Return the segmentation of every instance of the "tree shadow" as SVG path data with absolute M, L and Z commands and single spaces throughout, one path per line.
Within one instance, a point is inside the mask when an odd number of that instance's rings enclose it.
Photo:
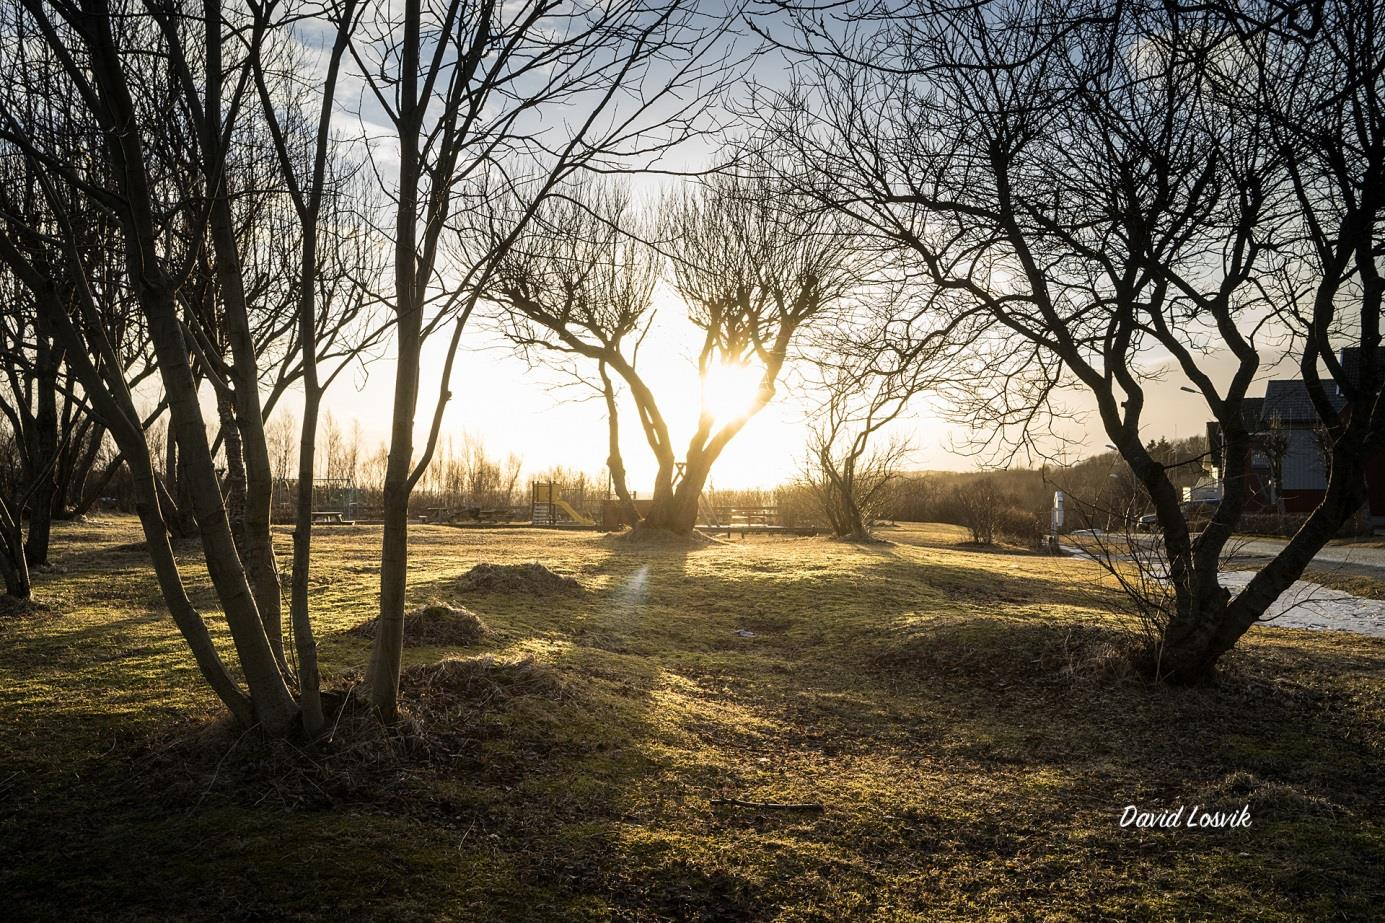
M 1367 684 L 1345 695 L 1337 677 L 1348 667 L 1360 680 L 1385 668 L 1378 645 L 1258 643 L 1234 656 L 1220 685 L 1205 690 L 1153 687 L 1122 672 L 1113 651 L 1122 637 L 1084 596 L 1035 575 L 996 572 L 981 559 L 920 562 L 889 548 L 840 548 L 840 557 L 817 561 L 817 544 L 735 554 L 668 549 L 631 554 L 591 542 L 552 551 L 554 569 L 578 577 L 586 590 L 573 597 L 454 593 L 453 582 L 470 564 L 437 564 L 412 592 L 463 603 L 500 632 L 477 649 L 424 649 L 412 659 L 541 664 L 557 679 L 488 698 L 484 684 L 456 705 L 441 747 L 421 762 L 394 766 L 356 794 L 285 807 L 282 775 L 263 775 L 249 788 L 223 790 L 226 744 L 203 755 L 196 784 L 177 794 L 150 773 L 149 748 L 78 764 L 87 780 L 54 800 L 7 809 L 30 854 L 5 860 L 24 867 L 28 891 L 55 911 L 94 906 L 73 898 L 75 882 L 138 880 L 142 885 L 115 892 L 152 915 L 185 909 L 189 855 L 224 882 L 219 907 L 270 913 L 301 897 L 304 879 L 337 870 L 328 887 L 315 888 L 310 916 L 351 916 L 412 891 L 412 916 L 483 915 L 495 918 L 761 919 L 789 906 L 831 917 L 898 911 L 963 915 L 975 896 L 1025 875 L 1023 892 L 1006 891 L 1009 911 L 1030 916 L 1073 892 L 1129 909 L 1132 879 L 1191 861 L 1215 870 L 1228 854 L 1251 850 L 1258 860 L 1242 879 L 1290 909 L 1304 906 L 1292 870 L 1299 844 L 1286 829 L 1336 838 L 1314 863 L 1340 871 L 1333 893 L 1367 896 L 1371 847 L 1362 845 L 1363 816 L 1381 799 L 1379 724 L 1365 715 Z M 1123 835 L 1116 821 L 1126 802 L 1183 803 L 1253 802 L 1259 827 L 1248 840 Z M 767 802 L 821 801 L 822 814 L 712 807 L 717 794 Z M 98 625 L 76 648 L 89 651 L 103 639 Z M 492 555 L 512 561 L 529 553 L 512 549 Z M 117 635 L 139 625 L 106 624 Z

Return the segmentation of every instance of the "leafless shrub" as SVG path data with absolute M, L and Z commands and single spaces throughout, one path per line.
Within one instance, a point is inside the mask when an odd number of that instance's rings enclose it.
M 1001 520 L 1002 511 L 1007 505 L 1007 499 L 1001 492 L 993 477 L 983 476 L 967 485 L 954 488 L 953 497 L 961 512 L 965 525 L 970 532 L 972 540 L 975 544 L 989 545 L 994 543 Z

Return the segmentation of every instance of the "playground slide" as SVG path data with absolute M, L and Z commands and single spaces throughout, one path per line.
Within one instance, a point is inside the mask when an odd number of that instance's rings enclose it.
M 552 502 L 555 507 L 562 510 L 574 521 L 583 525 L 595 525 L 595 521 L 583 515 L 576 510 L 568 503 L 564 500 L 555 498 Z

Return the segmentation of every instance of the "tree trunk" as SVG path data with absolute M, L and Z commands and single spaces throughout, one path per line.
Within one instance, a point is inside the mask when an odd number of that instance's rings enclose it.
M 223 486 L 227 512 L 238 552 L 245 558 L 245 501 L 246 479 L 241 443 L 232 402 L 229 395 L 220 395 L 217 402 L 218 413 L 221 426 L 225 471 Z
M 856 494 L 854 472 L 854 463 L 849 457 L 843 471 L 839 471 L 829 458 L 824 458 L 822 466 L 829 479 L 828 492 L 830 497 L 835 496 L 835 502 L 829 501 L 834 509 L 832 517 L 835 535 L 840 538 L 863 542 L 871 540 Z
M 298 308 L 298 328 L 302 354 L 304 389 L 304 404 L 301 424 L 290 596 L 290 617 L 298 660 L 299 689 L 305 735 L 311 738 L 321 733 L 325 724 L 321 698 L 318 652 L 311 620 L 309 589 L 311 562 L 312 512 L 315 471 L 315 439 L 323 390 L 318 376 L 314 287 L 305 283 L 300 290 Z M 304 236 L 299 279 L 311 280 L 317 272 L 317 209 L 315 204 L 303 223 Z M 320 190 L 323 152 L 319 147 L 316 184 Z M 319 137 L 319 146 L 326 144 L 325 137 Z
M 53 516 L 53 507 L 57 493 L 57 486 L 52 479 L 51 472 L 40 471 L 39 478 L 31 497 L 29 505 L 29 529 L 24 548 L 24 556 L 29 567 L 40 567 L 48 564 Z
M 290 597 L 290 620 L 293 627 L 298 664 L 299 689 L 305 735 L 312 737 L 320 733 L 324 725 L 317 648 L 310 616 L 309 583 L 311 560 L 312 509 L 315 455 L 315 438 L 321 394 L 317 384 L 315 363 L 311 363 L 314 368 L 309 380 L 305 380 L 305 392 L 300 444 L 299 467 L 296 489 L 296 503 Z M 310 349 L 309 339 L 304 338 L 305 360 Z
M 85 478 L 79 492 L 75 494 L 72 504 L 65 514 L 70 518 L 76 518 L 85 515 L 99 499 L 114 477 L 125 463 L 123 453 L 118 452 L 106 465 L 94 481 Z
M 27 600 L 32 596 L 32 589 L 28 567 L 24 554 L 22 528 L 18 516 L 10 510 L 4 499 L 0 497 L 0 575 L 3 575 L 7 596 Z
M 226 461 L 226 504 L 237 551 L 245 567 L 267 637 L 282 670 L 288 676 L 281 621 L 281 601 L 277 570 L 270 541 L 265 537 L 270 528 L 267 520 L 252 523 L 251 519 L 262 519 L 251 516 L 248 495 L 248 479 L 241 428 L 234 406 L 229 399 L 221 399 L 218 404 L 223 436 L 223 448 Z
M 657 491 L 648 513 L 644 518 L 642 527 L 670 532 L 676 535 L 691 536 L 696 526 L 700 497 L 710 472 L 710 463 L 699 459 L 690 459 L 678 484 L 662 494 Z
M 419 41 L 418 24 L 409 14 L 417 15 L 418 3 L 407 3 L 404 48 L 404 98 L 410 102 L 409 116 L 400 119 L 399 133 L 401 145 L 394 259 L 397 356 L 390 445 L 384 481 L 380 599 L 374 644 L 367 674 L 370 701 L 382 720 L 392 723 L 397 717 L 399 675 L 402 661 L 403 623 L 407 580 L 408 506 L 412 486 L 413 434 L 418 399 L 420 354 L 422 345 L 423 296 L 420 285 L 417 247 L 420 167 L 416 73 Z
M 1364 473 L 1365 446 L 1361 444 L 1335 454 L 1325 498 L 1280 553 L 1255 576 L 1235 598 L 1217 580 L 1215 562 L 1202 561 L 1191 572 L 1194 578 L 1190 586 L 1175 581 L 1176 611 L 1164 635 L 1162 648 L 1151 653 L 1147 665 L 1154 676 L 1176 683 L 1202 683 L 1214 678 L 1218 662 L 1265 613 L 1273 603 L 1301 576 L 1315 556 L 1367 500 Z
M 266 634 L 247 575 L 236 548 L 210 449 L 186 346 L 171 297 L 154 290 L 135 273 L 137 297 L 143 302 L 169 405 L 173 432 L 177 438 L 181 470 L 180 479 L 190 495 L 208 569 L 225 614 L 250 691 L 256 719 L 271 736 L 287 736 L 298 718 L 298 707 L 285 682 L 280 664 Z
M 229 673 L 212 640 L 204 622 L 190 601 L 180 575 L 159 501 L 159 492 L 148 457 L 135 451 L 126 453 L 136 508 L 143 530 L 146 544 L 164 600 L 175 623 L 187 643 L 202 674 L 224 704 L 242 726 L 249 727 L 255 723 L 256 710 L 252 702 Z
M 206 81 L 203 124 L 200 131 L 211 198 L 207 224 L 212 243 L 219 294 L 224 310 L 224 322 L 233 362 L 230 369 L 234 406 L 234 422 L 226 434 L 238 436 L 245 484 L 241 509 L 241 560 L 263 629 L 282 671 L 285 667 L 282 631 L 282 600 L 277 565 L 273 549 L 271 519 L 273 478 L 259 392 L 258 360 L 252 335 L 235 220 L 231 208 L 231 195 L 238 190 L 229 189 L 222 107 L 222 35 L 219 29 L 209 29 L 206 35 Z M 312 287 L 313 279 L 302 279 L 299 284 Z
M 402 660 L 404 611 L 407 579 L 409 478 L 412 459 L 414 416 L 417 400 L 421 309 L 401 315 L 398 334 L 399 343 L 391 440 L 384 485 L 383 531 L 380 574 L 380 601 L 373 649 L 367 675 L 370 700 L 383 721 L 392 722 L 396 719 L 400 668 Z
M 372 705 L 383 722 L 397 720 L 399 676 L 402 660 L 404 608 L 407 584 L 408 504 L 412 489 L 413 435 L 418 395 L 425 289 L 432 267 L 420 264 L 419 235 L 421 158 L 420 147 L 421 126 L 427 102 L 419 99 L 420 42 L 420 3 L 416 0 L 404 0 L 404 37 L 400 49 L 401 78 L 399 90 L 400 105 L 396 125 L 400 144 L 393 262 L 394 274 L 397 355 L 390 444 L 383 489 L 383 525 L 379 611 L 373 648 L 367 672 L 367 689 Z
M 35 417 L 34 440 L 30 454 L 31 476 L 34 480 L 28 505 L 29 515 L 29 532 L 24 548 L 24 556 L 29 567 L 46 565 L 48 561 L 53 506 L 57 492 L 56 480 L 58 456 L 57 382 L 60 354 L 55 350 L 48 322 L 40 315 L 35 326 L 36 339 L 35 390 L 37 404 Z
M 619 418 L 615 392 L 603 362 L 599 368 L 608 415 L 608 464 L 613 488 L 620 502 L 622 513 L 622 519 L 633 527 L 639 524 L 641 518 L 628 487 L 619 438 Z
M 1156 646 L 1140 653 L 1136 663 L 1152 678 L 1178 685 L 1196 685 L 1210 681 L 1215 674 L 1217 660 L 1230 646 L 1217 651 L 1215 641 L 1227 619 L 1231 593 L 1218 583 L 1215 572 L 1210 575 L 1189 569 L 1184 578 L 1174 583 L 1174 610 Z
M 860 508 L 854 497 L 848 492 L 843 495 L 840 511 L 841 515 L 838 537 L 844 538 L 859 542 L 869 542 L 872 537 Z
M 183 466 L 182 454 L 178 449 L 176 436 L 170 421 L 166 439 L 164 480 L 160 490 L 161 507 L 166 523 L 166 528 L 171 537 L 178 539 L 195 537 L 198 533 L 191 494 L 189 488 L 190 480 L 183 476 Z

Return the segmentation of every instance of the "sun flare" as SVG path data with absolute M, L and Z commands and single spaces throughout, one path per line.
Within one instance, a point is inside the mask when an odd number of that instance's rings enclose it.
M 725 363 L 712 366 L 702 378 L 702 393 L 703 405 L 720 424 L 748 417 L 753 411 L 761 381 L 761 370 L 749 365 L 736 363 Z

